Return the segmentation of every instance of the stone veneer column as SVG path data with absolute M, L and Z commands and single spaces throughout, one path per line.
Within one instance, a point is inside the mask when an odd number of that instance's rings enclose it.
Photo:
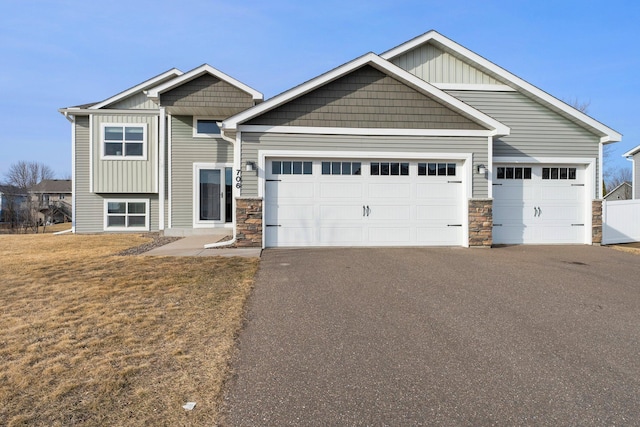
M 236 198 L 236 247 L 262 247 L 262 242 L 263 212 L 262 208 L 263 204 L 262 198 Z
M 597 245 L 602 244 L 602 200 L 592 200 L 592 244 Z
M 492 229 L 493 225 L 492 212 L 493 199 L 470 199 L 468 203 L 469 237 L 469 247 L 492 247 Z

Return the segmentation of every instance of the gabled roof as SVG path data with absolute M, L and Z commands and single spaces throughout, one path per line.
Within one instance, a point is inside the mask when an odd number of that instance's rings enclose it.
M 183 74 L 183 72 L 175 68 L 174 68 L 143 82 L 137 85 L 103 101 L 88 107 L 88 109 L 99 109 L 124 99 L 138 92 L 144 91 L 165 81 L 168 79 L 172 79 Z
M 433 43 L 458 57 L 507 81 L 512 87 L 546 105 L 555 111 L 600 136 L 603 143 L 619 141 L 623 138 L 621 134 L 558 99 L 475 53 L 431 29 L 426 33 L 387 51 L 380 55 L 384 59 L 391 60 L 417 47 L 427 43 Z
M 624 186 L 628 186 L 630 190 L 632 189 L 632 185 L 630 182 L 624 181 L 617 186 L 606 194 L 606 195 L 602 198 L 607 199 L 616 193 L 620 188 Z
M 622 156 L 625 157 L 631 157 L 640 152 L 640 145 L 638 145 L 638 146 L 623 154 Z
M 419 78 L 373 53 L 368 53 L 330 71 L 276 96 L 256 106 L 229 118 L 223 122 L 223 129 L 229 131 L 236 130 L 239 125 L 312 91 L 366 65 L 369 65 L 411 87 L 416 90 L 441 102 L 462 115 L 492 131 L 494 135 L 507 135 L 511 132 L 507 126 Z
M 160 95 L 161 94 L 199 77 L 203 75 L 208 74 L 213 76 L 230 84 L 251 95 L 255 102 L 259 102 L 263 100 L 263 94 L 226 74 L 207 64 L 204 64 L 176 78 L 152 88 L 147 91 L 147 96 L 154 100 L 158 100 Z
M 43 180 L 31 188 L 31 192 L 44 193 L 72 193 L 72 180 L 64 180 L 54 179 L 52 180 Z

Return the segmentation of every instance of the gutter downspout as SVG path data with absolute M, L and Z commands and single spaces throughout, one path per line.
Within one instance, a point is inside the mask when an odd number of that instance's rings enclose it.
M 231 240 L 220 242 L 205 244 L 203 249 L 210 249 L 230 246 L 236 244 L 236 239 L 237 227 L 234 221 L 233 228 L 233 235 Z M 225 135 L 224 130 L 221 125 L 221 137 L 226 141 L 231 143 L 234 147 L 234 165 L 238 161 L 239 163 L 239 154 L 237 157 L 235 154 L 237 146 L 238 147 L 235 140 Z
M 159 161 L 158 170 L 159 178 L 158 182 L 159 188 L 158 187 L 159 196 L 159 231 L 165 231 L 165 225 L 165 166 L 166 128 L 166 113 L 164 107 L 160 107 L 160 115 L 159 120 L 160 120 L 158 132 L 159 132 L 159 155 L 158 159 Z

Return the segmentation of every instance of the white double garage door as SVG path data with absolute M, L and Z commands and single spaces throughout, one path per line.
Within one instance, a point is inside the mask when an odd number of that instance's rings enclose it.
M 267 158 L 265 164 L 264 228 L 266 247 L 321 246 L 466 246 L 468 235 L 467 201 L 472 172 L 464 160 L 428 159 L 418 160 L 352 159 L 295 159 Z M 493 243 L 584 243 L 585 212 L 584 205 L 584 170 L 579 167 L 558 167 L 499 165 L 494 170 Z M 543 179 L 543 169 L 549 173 L 549 179 Z

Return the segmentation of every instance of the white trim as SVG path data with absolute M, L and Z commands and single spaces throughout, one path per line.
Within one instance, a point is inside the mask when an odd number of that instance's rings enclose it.
M 435 129 L 402 129 L 380 128 L 353 128 L 331 127 L 279 126 L 246 125 L 241 125 L 237 127 L 239 132 L 272 133 L 295 134 L 345 135 L 386 136 L 433 136 L 478 137 L 476 136 L 484 137 L 494 135 L 496 131 L 484 130 Z
M 223 130 L 237 129 L 240 124 L 303 95 L 319 87 L 337 79 L 365 65 L 370 65 L 384 73 L 390 75 L 420 92 L 438 99 L 466 117 L 487 127 L 498 135 L 507 135 L 511 132 L 508 127 L 498 121 L 408 72 L 372 53 L 368 53 L 309 81 L 272 98 L 265 102 L 229 118 L 223 122 Z
M 104 231 L 126 231 L 130 232 L 139 231 L 150 231 L 150 199 L 108 198 L 110 199 L 104 199 L 103 204 L 103 227 Z M 145 203 L 145 227 L 108 227 L 108 203 Z M 126 219 L 130 214 L 124 213 Z
M 585 221 L 584 240 L 584 244 L 592 244 L 592 228 L 593 224 L 592 211 L 592 201 L 595 195 L 599 194 L 598 190 L 594 188 L 596 179 L 596 158 L 572 158 L 550 157 L 495 157 L 493 165 L 506 163 L 515 164 L 572 164 L 584 166 L 584 183 L 585 187 L 584 200 L 584 215 Z M 600 185 L 595 187 L 602 187 Z
M 76 203 L 77 191 L 76 168 L 76 117 L 72 115 L 71 127 L 72 127 L 71 131 L 72 147 L 71 153 L 72 165 L 71 177 L 72 181 L 72 232 L 75 233 L 76 231 Z
M 158 126 L 158 183 L 159 205 L 159 230 L 162 231 L 165 229 L 165 183 L 166 179 L 165 172 L 165 164 L 166 160 L 165 158 L 166 136 L 166 111 L 164 107 L 160 107 L 160 116 Z
M 184 74 L 179 69 L 174 68 L 157 76 L 143 82 L 129 89 L 122 92 L 88 108 L 92 110 L 99 109 L 128 97 L 136 93 L 158 84 L 160 82 L 172 76 L 176 77 Z
M 157 134 L 156 136 L 156 140 L 153 141 L 149 141 L 149 145 L 153 144 L 157 150 L 155 159 L 153 159 L 156 166 L 155 177 L 155 193 L 159 193 L 159 172 L 160 174 L 159 167 L 159 116 L 155 116 L 153 123 Z
M 206 74 L 210 74 L 251 95 L 254 101 L 261 101 L 263 98 L 263 94 L 243 83 L 207 64 L 202 65 L 193 69 L 170 81 L 152 88 L 147 91 L 147 96 L 152 99 L 157 100 L 161 94 L 178 86 Z
M 512 83 L 524 92 L 536 97 L 580 121 L 596 130 L 602 134 L 603 142 L 613 142 L 620 141 L 622 137 L 621 134 L 552 96 L 495 64 L 442 35 L 433 30 L 426 33 L 381 54 L 380 56 L 386 60 L 390 60 L 414 48 L 432 40 L 457 54 L 466 58 L 476 65 L 489 71 Z
M 598 146 L 598 167 L 597 182 L 598 184 L 596 190 L 596 199 L 602 199 L 604 195 L 603 192 L 603 185 L 604 179 L 603 166 L 604 162 L 603 155 L 604 148 L 603 146 L 603 142 L 600 142 Z
M 172 228 L 172 177 L 173 173 L 172 164 L 172 115 L 167 113 L 168 129 L 168 192 L 168 228 Z
M 100 160 L 134 161 L 146 161 L 148 158 L 148 145 L 150 144 L 149 140 L 148 123 L 100 123 L 100 133 L 99 137 L 100 145 Z M 143 154 L 140 156 L 126 156 L 123 151 L 123 155 L 105 155 L 105 143 L 104 132 L 106 127 L 123 127 L 123 137 L 124 139 L 124 128 L 129 127 L 139 127 L 143 129 L 143 139 L 142 143 L 143 147 Z M 126 141 L 123 139 L 122 143 L 123 144 L 122 148 L 124 152 Z M 131 141 L 134 143 L 138 143 L 138 141 Z
M 516 92 L 516 90 L 507 85 L 497 84 L 475 84 L 453 83 L 439 83 L 433 82 L 432 85 L 444 91 L 448 90 L 467 91 L 481 91 L 504 92 Z
M 213 117 L 207 116 L 193 116 L 192 121 L 192 127 L 193 135 L 192 133 L 193 138 L 204 138 L 208 139 L 215 138 L 222 138 L 221 121 Z M 197 122 L 200 120 L 204 120 L 215 121 L 218 127 L 220 132 L 213 134 L 206 134 L 197 132 Z
M 158 115 L 160 110 L 154 109 L 132 109 L 128 110 L 124 109 L 112 109 L 94 110 L 82 109 L 73 107 L 71 108 L 67 108 L 59 109 L 58 111 L 64 114 L 67 114 L 80 116 L 84 116 L 92 114 L 97 115 Z
M 225 168 L 233 168 L 233 163 L 215 163 L 195 162 L 193 165 L 193 187 L 192 191 L 193 195 L 192 203 L 193 209 L 193 228 L 228 228 L 233 227 L 233 222 L 226 222 L 226 197 L 221 197 L 220 208 L 220 220 L 199 220 L 199 171 L 202 169 L 216 169 L 221 171 L 220 177 L 221 179 L 221 192 L 225 194 L 226 179 Z
M 633 156 L 638 153 L 640 152 L 640 145 L 638 145 L 625 153 L 621 156 L 626 157 L 628 157 L 626 158 Z
M 94 194 L 94 182 L 93 169 L 94 161 L 97 161 L 94 157 L 94 145 L 95 141 L 94 134 L 94 117 L 91 113 L 89 116 L 89 192 Z
M 488 137 L 488 155 L 487 174 L 487 186 L 488 184 L 487 192 L 488 198 L 491 199 L 493 198 L 493 137 Z

